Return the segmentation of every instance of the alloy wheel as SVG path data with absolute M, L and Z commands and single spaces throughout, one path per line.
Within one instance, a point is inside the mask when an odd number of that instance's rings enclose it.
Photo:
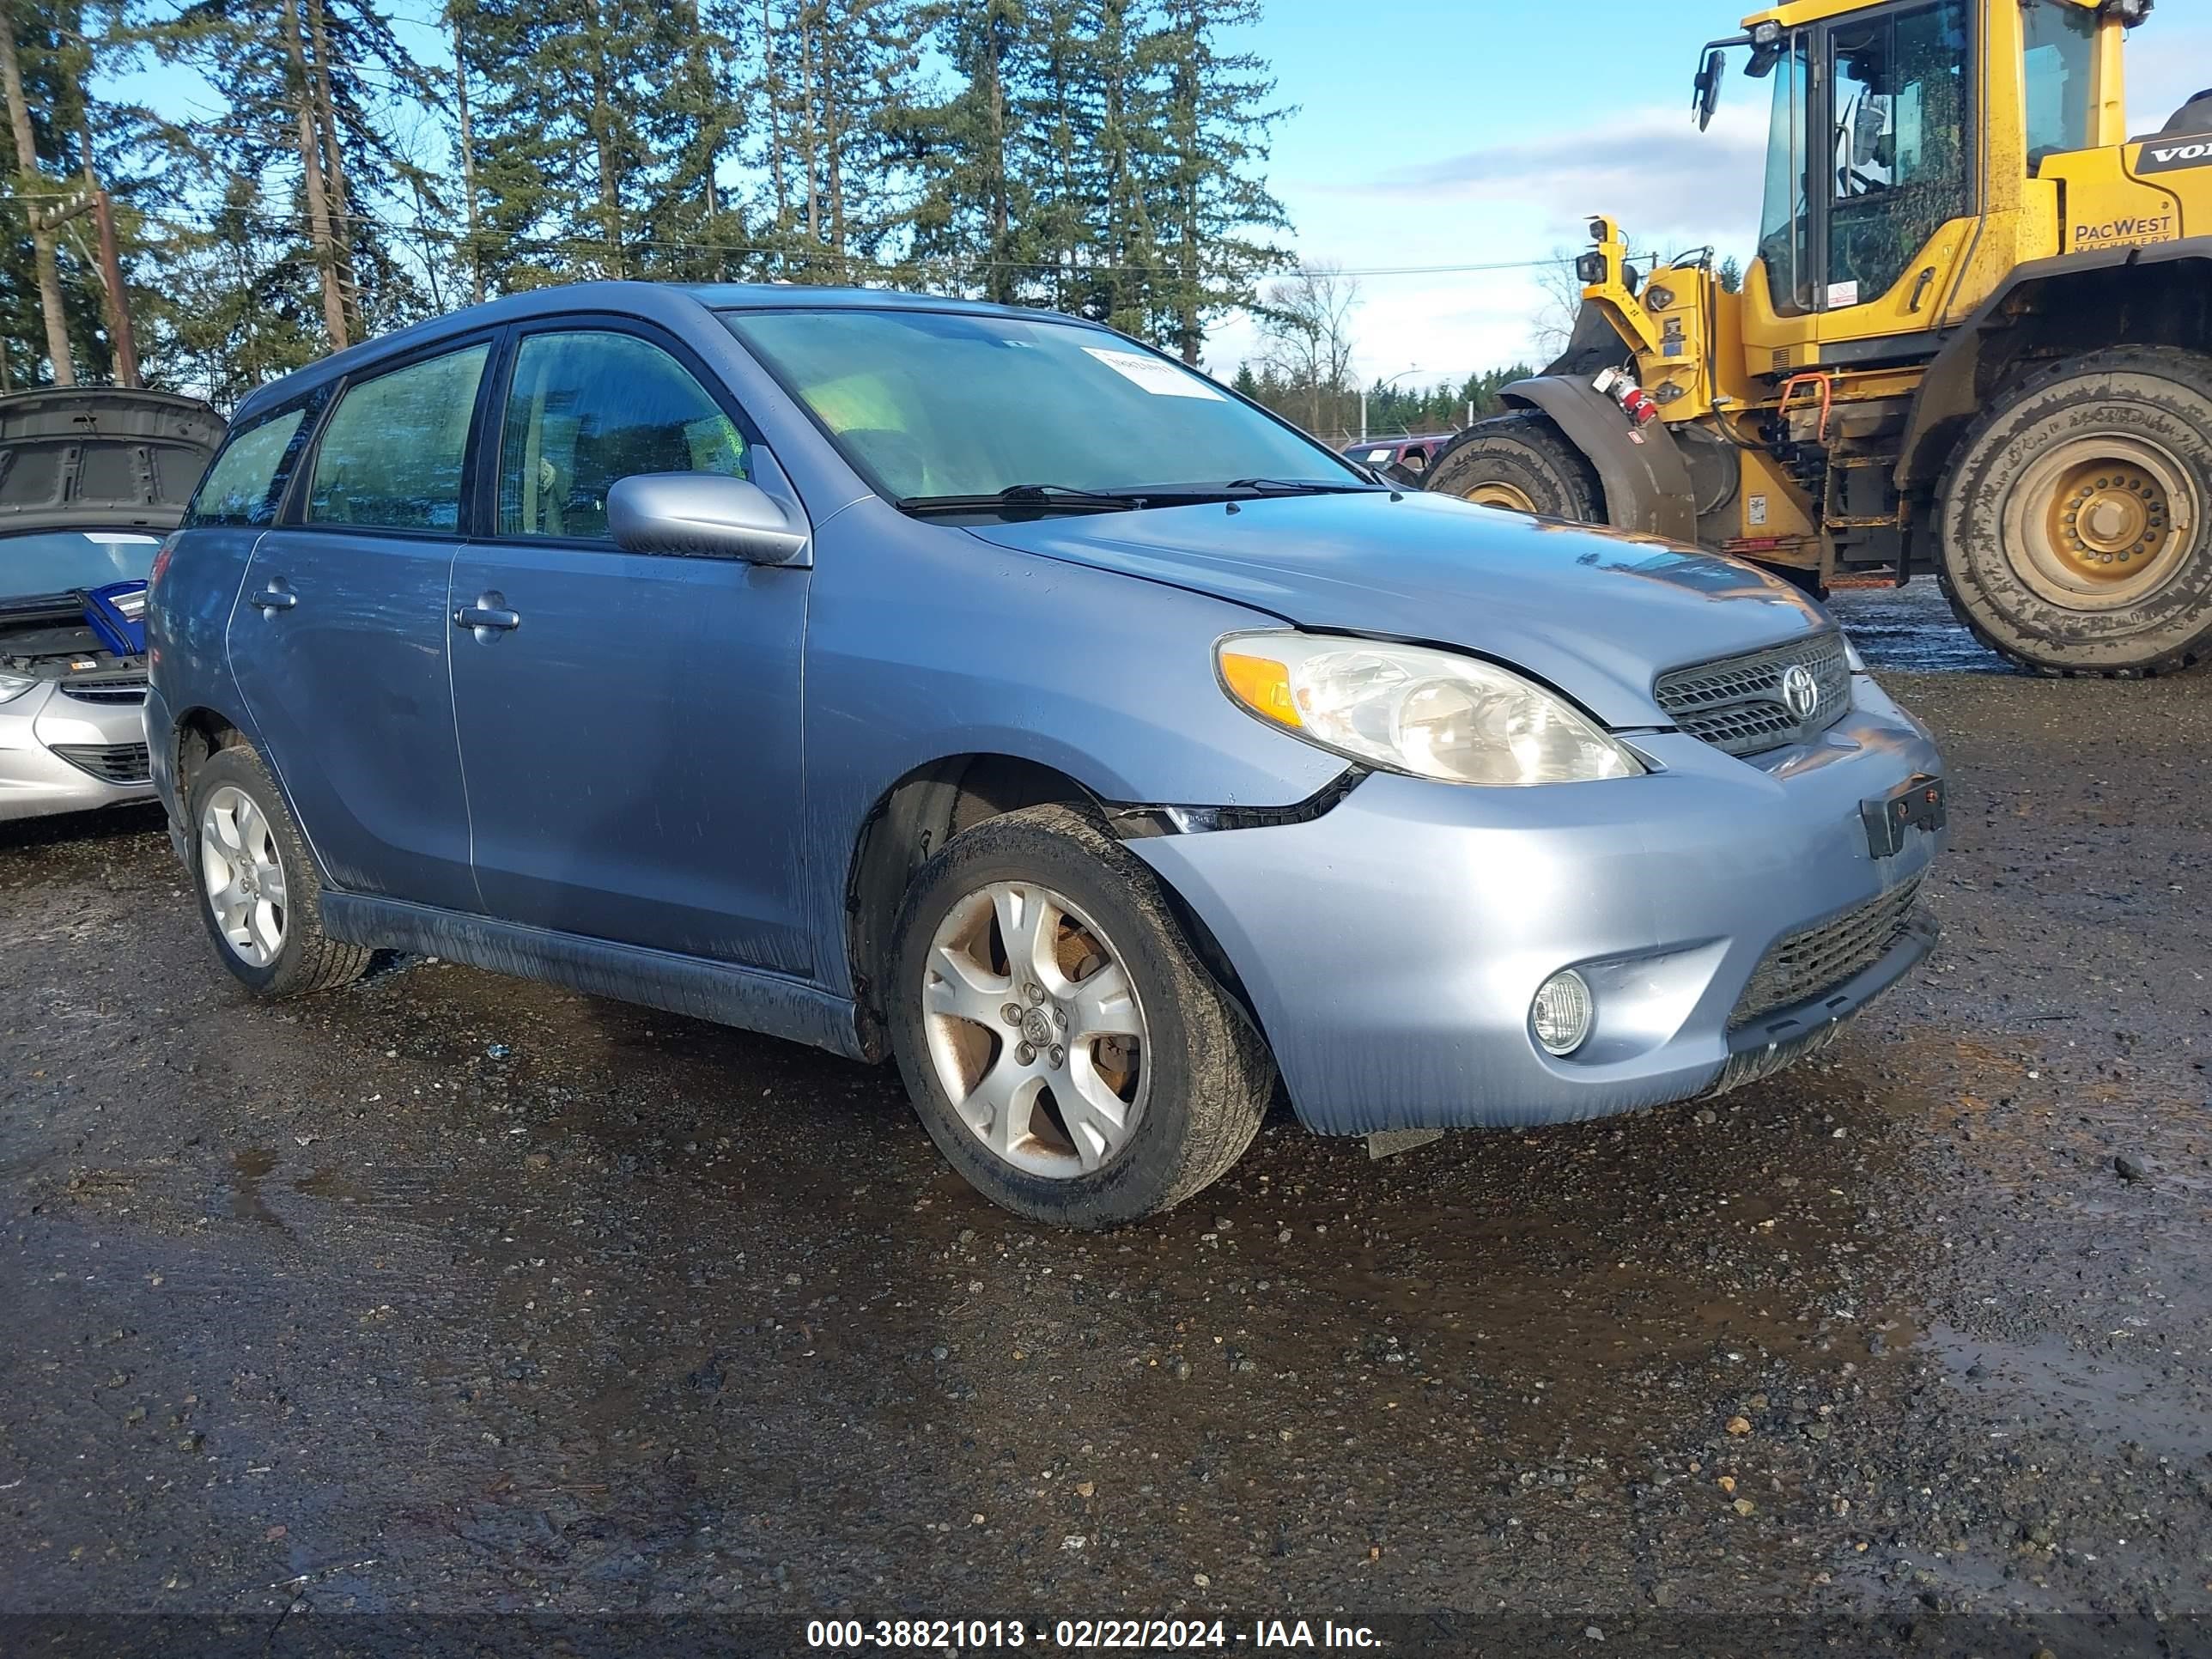
M 951 908 L 933 933 L 921 987 L 928 1051 L 938 1079 L 966 1127 L 1000 1159 L 1025 1173 L 1070 1180 L 1101 1169 L 1127 1145 L 1141 1120 L 1149 1085 L 1146 1018 L 1127 965 L 1106 933 L 1067 898 L 1039 883 L 1001 881 L 969 893 Z
M 201 867 L 205 895 L 221 935 L 234 954 L 249 967 L 266 967 L 283 948 L 288 906 L 285 877 L 272 826 L 249 794 L 227 783 L 211 792 L 203 809 L 200 825 Z

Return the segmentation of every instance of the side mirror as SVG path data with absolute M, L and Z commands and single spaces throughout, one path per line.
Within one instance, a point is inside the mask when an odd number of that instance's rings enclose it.
M 1725 52 L 1717 49 L 1709 52 L 1693 84 L 1693 104 L 1699 131 L 1708 130 L 1717 108 L 1726 68 Z
M 1870 91 L 1861 96 L 1852 113 L 1850 163 L 1856 169 L 1875 164 L 1880 159 L 1881 143 L 1887 131 L 1887 112 L 1882 102 Z
M 715 473 L 674 472 L 634 475 L 615 482 L 607 493 L 609 532 L 618 545 L 629 552 L 737 559 L 760 565 L 805 564 L 811 531 L 801 515 L 747 480 Z

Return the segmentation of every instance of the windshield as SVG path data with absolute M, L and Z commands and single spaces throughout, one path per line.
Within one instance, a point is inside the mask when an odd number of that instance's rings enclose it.
M 39 531 L 0 536 L 0 598 L 40 596 L 97 587 L 119 581 L 147 579 L 161 538 L 137 531 L 94 529 Z
M 847 460 L 892 500 L 994 495 L 1011 488 L 1042 485 L 1074 492 L 1171 494 L 1252 479 L 1356 489 L 1367 482 L 1322 447 L 1231 396 L 1205 377 L 1105 331 L 1066 322 L 940 312 L 839 309 L 725 313 L 726 324 L 822 424 Z

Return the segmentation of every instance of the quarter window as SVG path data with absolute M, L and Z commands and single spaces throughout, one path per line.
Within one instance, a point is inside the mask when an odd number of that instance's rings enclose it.
M 698 471 L 749 477 L 745 441 L 734 422 L 675 357 L 641 338 L 618 332 L 581 331 L 532 335 L 524 339 L 517 355 L 503 424 L 500 479 L 499 534 L 506 538 L 606 538 L 606 492 L 620 478 L 647 473 Z
M 304 405 L 283 411 L 231 436 L 200 483 L 183 521 L 187 526 L 265 526 L 274 521 L 276 483 L 308 410 Z
M 389 372 L 348 388 L 331 417 L 317 450 L 306 516 L 308 522 L 388 529 L 457 532 L 467 438 L 489 346 L 480 344 Z

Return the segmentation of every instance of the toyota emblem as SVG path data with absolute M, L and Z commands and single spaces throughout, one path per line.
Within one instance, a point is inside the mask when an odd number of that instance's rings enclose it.
M 1817 681 L 1810 671 L 1801 665 L 1790 666 L 1784 675 L 1781 686 L 1784 701 L 1800 723 L 1810 722 L 1820 709 L 1820 690 Z

